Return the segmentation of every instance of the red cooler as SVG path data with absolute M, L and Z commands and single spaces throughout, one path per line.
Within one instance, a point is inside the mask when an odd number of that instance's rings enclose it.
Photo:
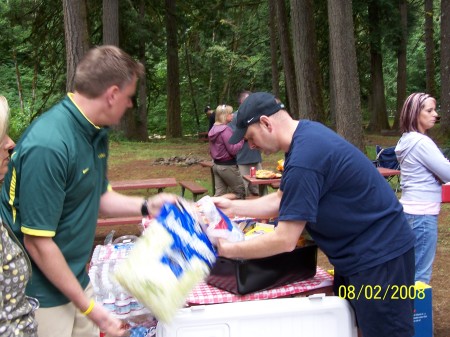
M 449 203 L 450 201 L 450 184 L 445 184 L 443 185 L 442 186 L 442 202 L 445 203 Z

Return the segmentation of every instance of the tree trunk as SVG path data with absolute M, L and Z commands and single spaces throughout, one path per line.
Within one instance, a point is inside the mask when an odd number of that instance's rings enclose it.
M 277 40 L 278 32 L 276 22 L 276 11 L 275 4 L 273 0 L 268 0 L 269 8 L 269 20 L 270 42 L 271 61 L 272 87 L 272 92 L 275 97 L 280 97 L 279 75 L 278 66 L 278 44 Z
M 294 118 L 298 118 L 298 104 L 295 77 L 295 69 L 293 61 L 292 52 L 290 41 L 289 29 L 288 27 L 286 9 L 284 0 L 275 0 L 276 14 L 280 44 L 280 48 L 284 71 L 287 96 L 287 110 L 290 111 Z
M 119 11 L 118 0 L 103 0 L 102 7 L 103 14 L 102 15 L 103 35 L 102 37 L 103 45 L 113 45 L 119 47 Z M 134 139 L 135 130 L 134 115 L 134 108 L 130 109 L 127 109 L 124 115 L 121 119 L 119 124 L 112 126 L 112 129 L 116 131 L 121 131 L 125 137 L 130 139 Z
M 441 53 L 440 57 L 441 63 L 441 112 L 441 131 L 443 135 L 448 135 L 450 131 L 450 113 L 449 115 L 450 107 L 450 48 L 444 47 L 445 46 L 450 46 L 450 0 L 441 0 L 441 49 Z
M 67 77 L 66 84 L 66 91 L 71 92 L 73 89 L 73 83 L 76 67 L 80 60 L 89 48 L 89 39 L 87 25 L 87 21 L 86 4 L 85 0 L 63 0 L 64 23 L 66 54 Z
M 400 23 L 401 27 L 401 33 L 399 41 L 399 45 L 397 53 L 397 62 L 398 66 L 397 73 L 397 100 L 396 108 L 392 130 L 399 130 L 399 119 L 402 107 L 405 100 L 407 96 L 407 34 L 408 30 L 407 25 L 407 0 L 399 0 Z
M 136 111 L 136 118 L 134 118 L 134 126 L 135 132 L 134 139 L 141 141 L 148 141 L 148 137 L 147 104 L 147 89 L 146 72 L 145 72 L 139 82 L 138 95 L 138 104 L 137 108 L 132 111 Z M 145 42 L 142 35 L 139 40 L 139 57 L 140 61 L 144 66 L 146 63 L 145 46 Z M 145 26 L 144 25 L 145 19 L 145 0 L 140 0 L 139 11 L 139 19 L 141 27 Z
M 325 122 L 323 101 L 321 75 L 319 67 L 314 18 L 313 7 L 311 0 L 291 0 L 292 28 L 292 34 L 296 82 L 299 118 L 304 118 L 321 122 Z
M 369 32 L 370 39 L 371 75 L 370 81 L 371 89 L 369 109 L 371 120 L 367 130 L 379 132 L 384 129 L 390 129 L 387 114 L 385 94 L 384 85 L 381 46 L 381 33 L 379 11 L 379 7 L 376 0 L 373 0 L 368 2 Z
M 119 5 L 118 0 L 103 0 L 103 15 L 102 19 L 103 27 L 103 45 L 110 45 L 119 46 Z
M 18 62 L 17 59 L 17 55 L 16 50 L 17 49 L 13 48 L 12 57 L 13 55 L 13 60 L 15 68 L 16 78 L 17 89 L 20 105 L 20 110 L 23 115 L 24 112 L 24 107 L 23 90 L 22 86 L 21 75 Z
M 35 109 L 37 92 L 38 79 L 39 65 L 39 57 L 36 49 L 34 48 L 33 53 L 34 51 L 33 64 L 33 72 L 32 89 L 31 102 L 30 107 L 30 111 L 29 115 L 30 117 L 29 121 L 31 122 L 31 117 L 34 113 Z
M 434 32 L 433 25 L 433 0 L 425 0 L 425 32 L 426 66 L 426 89 L 427 93 L 436 98 L 436 84 L 434 74 L 435 76 L 434 53 L 434 43 L 433 36 Z
M 167 115 L 166 138 L 179 138 L 182 136 L 181 117 L 180 88 L 179 79 L 179 62 L 178 51 L 177 30 L 176 7 L 176 0 L 165 0 L 166 14 L 167 49 Z
M 113 128 L 116 130 L 122 132 L 127 139 L 141 141 L 148 141 L 147 103 L 147 85 L 146 74 L 144 71 L 144 74 L 138 83 L 136 99 L 134 101 L 133 107 L 127 110 L 121 120 L 119 125 Z M 104 14 L 103 18 L 109 21 L 106 25 L 111 26 L 111 30 L 105 34 L 110 35 L 105 39 L 104 35 L 104 43 L 107 44 L 107 40 L 109 40 L 109 44 L 119 43 L 119 27 L 118 6 L 114 5 L 113 9 L 104 7 Z M 139 34 L 139 45 L 138 50 L 140 62 L 145 66 L 146 62 L 145 45 L 142 34 Z M 144 27 L 145 5 L 145 0 L 140 0 L 138 16 L 140 26 Z M 105 13 L 110 12 L 117 13 L 105 18 Z M 117 36 L 113 36 L 112 31 L 117 31 Z M 109 4 L 105 4 L 106 0 L 103 4 L 109 7 Z M 114 22 L 112 18 L 116 18 Z M 104 27 L 104 34 L 105 32 L 105 25 Z
M 336 131 L 346 139 L 364 152 L 365 151 L 362 122 L 362 118 L 360 98 L 360 88 L 357 70 L 357 65 L 354 33 L 353 28 L 352 1 L 332 0 L 328 0 L 328 13 L 330 41 L 330 63 L 331 82 L 330 86 L 333 92 L 331 94 L 332 109 L 335 110 L 336 120 Z
M 195 118 L 198 132 L 200 132 L 200 123 L 197 105 L 196 99 L 195 98 L 196 96 L 194 88 L 192 81 L 191 68 L 191 64 L 189 52 L 187 44 L 188 44 L 187 40 L 184 45 L 185 55 L 186 71 L 188 80 L 190 95 L 192 101 L 193 111 L 195 115 Z

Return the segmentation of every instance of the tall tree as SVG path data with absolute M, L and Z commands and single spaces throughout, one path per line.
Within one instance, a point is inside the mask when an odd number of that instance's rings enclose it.
M 425 40 L 426 62 L 426 90 L 431 96 L 436 97 L 435 67 L 434 60 L 434 41 L 433 34 L 434 36 L 433 19 L 433 0 L 425 0 Z
M 441 109 L 442 113 L 441 120 L 441 131 L 444 135 L 448 135 L 450 131 L 450 113 L 449 115 L 450 107 L 450 48 L 446 47 L 450 45 L 450 0 L 441 0 L 441 24 L 440 28 L 441 34 L 441 53 L 440 57 L 441 61 L 441 75 L 440 73 L 441 81 Z
M 118 0 L 103 0 L 103 7 L 102 5 L 103 11 L 102 19 L 103 27 L 103 45 L 112 45 L 119 46 L 119 4 Z
M 176 6 L 176 0 L 165 0 L 166 18 L 167 50 L 167 116 L 166 137 L 171 138 L 178 138 L 182 136 L 181 117 L 180 88 L 179 63 L 178 50 L 177 29 Z
M 113 45 L 119 47 L 119 7 L 118 0 L 103 0 L 102 5 L 102 37 L 103 45 Z M 129 128 L 132 128 L 133 110 L 128 108 L 123 117 L 118 125 L 114 125 L 112 128 L 117 131 L 122 131 L 126 135 L 135 133 Z
M 89 38 L 87 24 L 87 19 L 86 4 L 85 0 L 63 0 L 64 24 L 65 37 L 66 55 L 67 79 L 66 82 L 66 91 L 73 91 L 73 81 L 74 79 L 76 66 L 89 48 Z
M 278 32 L 276 20 L 275 15 L 276 11 L 275 4 L 273 0 L 268 0 L 269 8 L 269 21 L 270 41 L 271 63 L 271 71 L 272 77 L 271 75 L 272 85 L 272 92 L 276 97 L 280 97 L 279 77 L 278 64 L 278 44 L 277 40 Z
M 290 111 L 294 118 L 298 118 L 298 103 L 296 86 L 295 67 L 293 61 L 291 42 L 287 20 L 288 17 L 286 12 L 286 8 L 284 0 L 274 0 L 275 4 L 277 23 L 278 31 L 279 35 L 280 49 L 284 72 L 287 97 L 288 111 Z
M 399 0 L 400 26 L 400 33 L 398 41 L 397 60 L 397 81 L 396 110 L 392 130 L 399 130 L 399 118 L 403 103 L 406 98 L 407 90 L 407 30 L 408 32 L 407 23 L 407 0 Z
M 319 68 L 314 17 L 313 4 L 311 0 L 291 0 L 292 28 L 292 34 L 296 82 L 299 118 L 305 118 L 325 123 L 325 118 L 322 93 L 321 73 Z
M 370 82 L 371 88 L 369 98 L 369 108 L 371 119 L 367 130 L 374 131 L 379 131 L 390 128 L 387 115 L 385 92 L 383 74 L 383 68 L 381 38 L 380 13 L 379 2 L 378 0 L 372 0 L 368 2 L 368 15 L 370 44 L 370 75 L 371 73 Z
M 191 70 L 191 65 L 190 54 L 188 48 L 187 42 L 184 43 L 185 60 L 187 77 L 189 85 L 189 90 L 192 102 L 193 109 L 195 116 L 197 127 L 200 131 L 200 123 L 198 111 L 197 106 L 196 96 L 193 83 L 193 78 Z
M 133 123 L 128 123 L 128 126 L 132 125 L 132 128 L 128 127 L 127 130 L 127 134 L 128 138 L 135 139 L 142 141 L 148 141 L 147 116 L 147 77 L 145 72 L 143 76 L 140 80 L 138 84 L 138 102 L 137 107 L 131 114 L 133 118 Z M 140 36 L 139 41 L 139 58 L 141 63 L 145 66 L 146 64 L 145 43 L 144 36 Z M 145 0 L 140 0 L 139 5 L 139 22 L 141 27 L 145 27 Z
M 328 13 L 330 42 L 331 102 L 331 109 L 335 110 L 337 132 L 365 153 L 362 122 L 362 118 L 360 98 L 360 89 L 358 76 L 354 33 L 353 28 L 352 1 L 332 0 L 328 0 Z

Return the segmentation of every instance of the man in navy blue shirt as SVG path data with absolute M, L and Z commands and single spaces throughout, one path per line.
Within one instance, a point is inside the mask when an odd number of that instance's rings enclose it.
M 273 95 L 266 93 L 253 93 L 245 100 L 239 109 L 236 129 L 230 139 L 231 144 L 245 138 L 251 148 L 259 149 L 266 154 L 283 151 L 285 155 L 284 171 L 279 191 L 254 200 L 233 201 L 216 198 L 214 203 L 229 215 L 244 215 L 258 218 L 278 217 L 278 224 L 274 232 L 263 235 L 255 239 L 236 243 L 220 240 L 218 244 L 218 254 L 230 258 L 260 258 L 294 250 L 300 235 L 305 228 L 335 267 L 334 293 L 347 298 L 354 309 L 359 327 L 364 337 L 386 336 L 393 337 L 409 337 L 414 335 L 413 316 L 413 298 L 401 299 L 396 292 L 401 287 L 408 289 L 414 285 L 414 236 L 404 216 L 402 207 L 392 189 L 370 161 L 361 151 L 331 130 L 319 123 L 305 120 L 296 121 L 292 119 L 282 104 L 277 102 Z M 378 297 L 364 295 L 378 292 Z M 356 296 L 361 289 L 363 296 Z

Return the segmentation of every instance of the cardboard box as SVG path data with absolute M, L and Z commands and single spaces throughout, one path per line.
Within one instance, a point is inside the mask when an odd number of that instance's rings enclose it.
M 179 310 L 173 320 L 168 324 L 158 323 L 155 334 L 159 337 L 248 337 L 252 336 L 265 337 L 281 336 L 286 337 L 302 336 L 315 337 L 357 337 L 357 332 L 353 310 L 347 301 L 336 296 L 326 296 L 322 293 L 300 298 L 287 298 L 206 305 L 195 306 Z
M 235 294 L 243 295 L 254 292 L 276 287 L 293 282 L 304 280 L 315 276 L 317 264 L 317 245 L 313 244 L 305 247 L 298 248 L 289 253 L 284 253 L 269 257 L 260 259 L 243 260 L 218 257 L 215 264 L 206 280 L 207 283 L 218 288 L 223 289 Z
M 416 295 L 414 301 L 414 317 L 415 337 L 432 337 L 433 335 L 432 303 L 432 287 L 422 282 L 416 282 Z

